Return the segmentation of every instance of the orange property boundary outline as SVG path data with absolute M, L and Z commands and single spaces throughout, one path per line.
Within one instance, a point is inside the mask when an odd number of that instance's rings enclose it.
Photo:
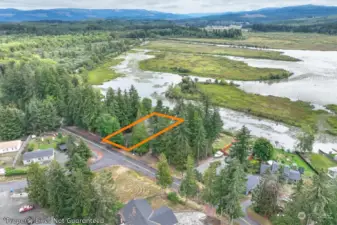
M 146 143 L 160 135 L 170 130 L 184 122 L 184 119 L 160 113 L 154 112 L 150 114 L 141 118 L 127 126 L 126 126 L 115 132 L 107 136 L 102 139 L 102 142 L 107 143 L 126 151 L 130 151 Z M 142 122 L 154 116 L 156 116 L 165 118 L 170 119 L 176 121 L 175 123 L 154 134 L 140 142 L 128 148 L 124 146 L 120 145 L 109 140 L 109 139 L 118 134 Z

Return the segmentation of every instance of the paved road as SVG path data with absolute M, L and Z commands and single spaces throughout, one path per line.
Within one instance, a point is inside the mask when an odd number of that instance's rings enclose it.
M 100 160 L 90 166 L 91 170 L 97 170 L 102 169 L 106 167 L 117 165 L 124 166 L 139 172 L 151 178 L 156 178 L 156 169 L 155 169 L 140 161 L 134 160 L 136 159 L 129 158 L 120 152 L 107 149 L 105 145 L 98 144 L 84 138 L 68 130 L 62 129 L 65 132 L 70 133 L 75 136 L 85 141 L 89 146 L 89 147 L 93 148 L 97 151 L 101 152 L 103 156 Z M 9 191 L 12 189 L 19 189 L 24 188 L 28 185 L 26 180 L 20 180 L 22 181 L 17 181 L 2 183 L 0 183 L 0 192 L 5 191 Z M 239 225 L 259 225 L 259 224 L 249 219 L 246 213 L 246 209 L 251 203 L 250 201 L 246 201 L 241 204 L 245 217 L 235 220 L 241 224 Z M 172 187 L 177 190 L 178 190 L 181 180 L 175 177 Z

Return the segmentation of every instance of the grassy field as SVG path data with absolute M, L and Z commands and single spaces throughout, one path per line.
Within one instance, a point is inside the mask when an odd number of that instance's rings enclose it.
M 160 187 L 152 180 L 146 177 L 141 175 L 136 172 L 125 167 L 118 166 L 114 166 L 107 169 L 112 173 L 116 186 L 116 193 L 118 197 L 121 202 L 126 203 L 130 200 L 136 198 L 143 198 L 147 199 L 153 208 L 158 208 L 165 205 L 177 211 L 189 209 L 186 205 L 174 204 L 167 200 L 165 190 Z
M 310 176 L 314 175 L 314 171 L 296 154 L 292 153 L 289 153 L 280 149 L 275 149 L 274 152 L 273 160 L 280 162 L 285 165 L 287 165 L 291 166 L 295 163 L 297 166 L 298 167 L 303 167 L 305 171 L 304 173 L 306 176 Z
M 327 105 L 326 108 L 337 114 L 337 105 L 329 104 L 331 105 Z
M 245 32 L 243 40 L 225 39 L 209 39 L 187 38 L 180 38 L 179 40 L 191 41 L 195 41 L 219 44 L 227 44 L 242 45 L 254 47 L 261 47 L 279 49 L 289 49 L 310 50 L 337 51 L 337 39 L 334 35 L 329 35 L 309 33 L 303 33 L 271 32 L 266 33 L 262 32 Z
M 209 96 L 212 103 L 215 105 L 223 107 L 245 112 L 257 116 L 299 127 L 309 127 L 313 130 L 316 131 L 318 115 L 327 113 L 322 111 L 314 111 L 309 103 L 298 101 L 294 102 L 286 98 L 270 96 L 264 96 L 247 93 L 232 85 L 204 84 L 198 83 L 197 87 L 200 92 Z M 170 96 L 177 98 L 184 98 L 194 100 L 201 100 L 201 94 L 185 94 L 181 92 L 179 87 L 175 86 Z
M 148 49 L 163 51 L 177 52 L 184 53 L 195 53 L 202 54 L 221 55 L 242 57 L 263 59 L 267 59 L 289 61 L 297 61 L 299 60 L 289 56 L 284 55 L 280 52 L 272 51 L 260 51 L 248 49 L 228 47 L 221 47 L 208 45 L 196 44 L 192 44 L 175 41 L 169 41 L 153 41 L 148 43 L 147 45 L 143 46 L 143 48 Z M 209 39 L 210 41 L 213 39 Z
M 88 72 L 88 80 L 89 84 L 96 85 L 98 85 L 110 80 L 114 79 L 122 75 L 117 73 L 110 67 L 118 65 L 121 61 L 124 61 L 121 59 L 110 59 L 105 63 L 96 67 L 96 68 Z
M 157 57 L 147 60 L 141 61 L 139 65 L 142 70 L 163 72 L 167 72 L 190 75 L 194 75 L 202 77 L 209 77 L 219 79 L 242 80 L 246 81 L 253 80 L 259 80 L 274 79 L 285 78 L 291 75 L 290 73 L 285 70 L 280 69 L 260 68 L 252 67 L 243 62 L 232 60 L 222 57 L 181 53 L 179 54 L 170 52 L 160 53 L 162 52 L 157 53 L 151 52 Z
M 335 162 L 331 160 L 327 157 L 323 155 L 319 154 L 317 154 L 312 153 L 309 157 L 311 165 L 317 170 L 322 170 L 320 169 L 326 170 L 331 167 L 333 167 L 337 166 L 337 162 Z
M 337 116 L 332 116 L 328 118 L 327 121 L 331 128 L 331 130 L 330 128 L 327 132 L 333 135 L 336 135 L 337 137 Z

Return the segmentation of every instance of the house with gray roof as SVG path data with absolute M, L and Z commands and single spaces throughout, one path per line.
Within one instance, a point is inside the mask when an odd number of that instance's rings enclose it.
M 49 162 L 53 160 L 54 158 L 54 150 L 53 148 L 49 148 L 51 149 L 38 150 L 30 152 L 25 152 L 23 155 L 23 163 L 24 165 L 28 165 L 32 163 L 39 163 L 41 164 Z
M 245 194 L 247 195 L 251 193 L 258 185 L 260 182 L 260 176 L 258 175 L 249 175 L 247 176 L 246 189 Z
M 285 180 L 286 180 L 289 182 L 296 182 L 300 180 L 301 180 L 301 171 L 292 169 L 288 165 L 284 165 L 283 169 L 282 174 Z M 260 169 L 260 173 L 261 175 L 265 173 L 268 169 L 271 173 L 275 173 L 279 171 L 280 170 L 280 166 L 277 162 L 273 162 L 272 165 L 266 164 L 261 164 Z M 303 171 L 304 173 L 304 170 Z
M 172 210 L 165 206 L 160 207 L 159 209 L 153 210 L 149 204 L 145 199 L 135 199 L 128 202 L 120 211 L 120 216 L 121 220 L 120 225 L 174 225 L 178 223 L 177 219 Z

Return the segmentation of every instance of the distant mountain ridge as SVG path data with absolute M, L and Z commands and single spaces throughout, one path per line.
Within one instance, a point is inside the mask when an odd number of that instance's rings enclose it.
M 58 9 L 19 10 L 10 8 L 6 9 L 0 9 L 0 22 L 11 22 L 34 21 L 44 21 L 48 20 L 55 21 L 75 21 L 93 19 L 119 19 L 142 20 L 181 20 L 182 23 L 188 22 L 186 23 L 207 24 L 214 23 L 219 21 L 232 22 L 266 23 L 278 21 L 294 20 L 304 18 L 326 17 L 328 16 L 337 15 L 337 7 L 333 6 L 301 5 L 303 6 L 293 6 L 281 8 L 266 8 L 258 10 L 237 12 L 215 13 L 202 13 L 180 14 L 168 13 L 139 9 L 74 9 L 70 8 Z
M 326 16 L 337 15 L 337 6 L 329 6 L 307 5 L 300 6 L 292 6 L 280 8 L 266 8 L 257 10 L 240 12 L 221 14 L 223 15 L 213 15 L 195 19 L 189 22 L 198 22 L 211 23 L 216 21 L 237 22 L 262 23 L 266 23 L 280 21 L 293 20 L 303 18 L 326 17 Z
M 193 18 L 187 15 L 168 13 L 138 9 L 132 10 L 134 9 L 76 9 L 67 8 L 63 9 L 45 9 L 29 10 L 7 9 L 0 9 L 0 22 L 14 22 L 31 21 L 52 20 L 75 21 L 91 19 L 128 19 L 141 20 L 145 19 L 154 20 L 174 20 L 188 18 Z

